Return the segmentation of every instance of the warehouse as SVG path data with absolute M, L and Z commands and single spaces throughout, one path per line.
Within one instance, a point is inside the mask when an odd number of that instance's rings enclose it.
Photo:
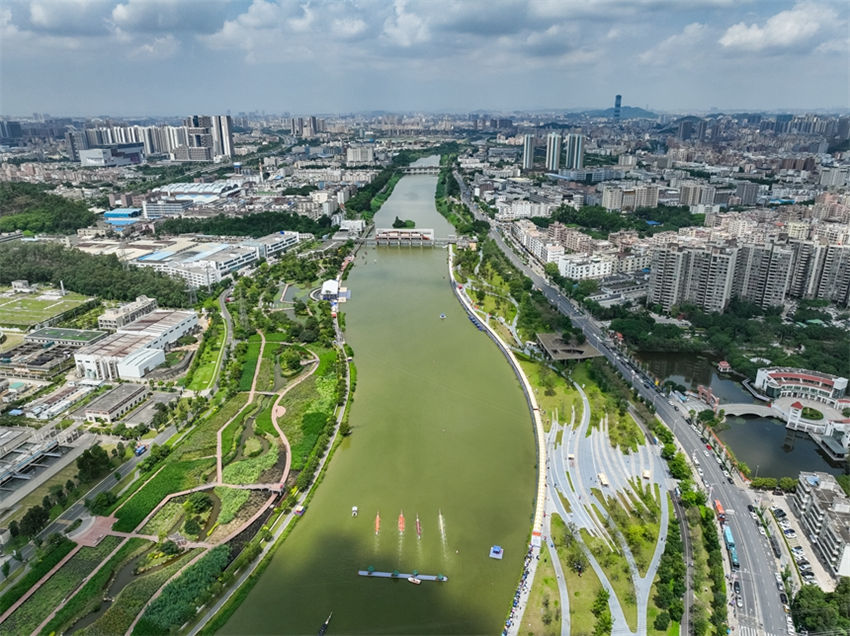
M 127 383 L 118 386 L 100 396 L 89 404 L 84 411 L 86 420 L 93 423 L 100 422 L 112 423 L 120 418 L 126 413 L 145 400 L 147 396 L 147 389 L 142 385 Z

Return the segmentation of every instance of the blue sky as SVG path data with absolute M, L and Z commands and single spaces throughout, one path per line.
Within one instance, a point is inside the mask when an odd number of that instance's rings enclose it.
M 239 0 L 1 0 L 0 5 L 0 114 L 149 115 L 242 111 L 341 113 L 377 109 L 396 111 L 451 111 L 605 107 L 621 92 L 625 104 L 672 112 L 743 109 L 758 110 L 848 108 L 850 99 L 849 3 L 833 1 L 735 0 Z

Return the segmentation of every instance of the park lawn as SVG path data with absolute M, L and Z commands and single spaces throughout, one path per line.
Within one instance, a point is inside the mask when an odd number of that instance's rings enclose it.
M 208 479 L 208 473 L 215 471 L 215 461 L 212 457 L 191 461 L 170 461 L 146 484 L 129 497 L 122 507 L 116 510 L 114 514 L 118 519 L 113 527 L 116 531 L 132 532 L 155 507 L 166 497 L 170 494 L 201 485 Z
M 494 316 L 501 316 L 507 323 L 511 323 L 516 315 L 517 310 L 513 303 L 503 296 L 498 296 L 491 293 L 487 292 L 484 298 L 484 301 L 478 304 L 479 308 L 485 312 Z M 477 296 L 473 295 L 477 301 Z
M 523 343 L 518 342 L 508 327 L 496 320 L 491 320 L 488 324 L 501 338 L 508 346 L 521 346 Z
M 631 630 L 635 630 L 637 623 L 637 608 L 635 590 L 628 564 L 625 558 L 620 552 L 611 550 L 606 542 L 601 539 L 591 536 L 583 527 L 580 531 L 583 540 L 599 563 L 618 598 L 628 625 Z
M 12 298 L 0 297 L 0 325 L 31 326 L 75 308 L 88 301 L 88 297 L 69 291 L 63 297 L 51 299 L 40 299 L 38 293 L 32 295 L 16 293 Z
M 248 339 L 248 347 L 239 384 L 239 391 L 250 391 L 259 357 L 260 357 L 260 348 L 262 343 L 259 334 L 252 334 Z
M 212 415 L 199 421 L 174 451 L 173 455 L 174 459 L 185 460 L 196 459 L 215 455 L 217 450 L 217 431 L 229 420 L 237 414 L 247 403 L 248 395 L 243 393 L 235 396 L 226 402 Z
M 635 502 L 633 497 L 619 491 L 617 498 L 605 497 L 600 491 L 593 489 L 597 496 L 604 504 L 607 511 L 624 537 L 637 565 L 640 575 L 644 576 L 654 554 L 660 529 L 660 509 L 657 500 L 653 499 L 649 491 L 643 489 L 643 485 L 633 481 L 632 485 L 637 491 L 642 493 L 641 500 L 646 507 L 639 502 Z M 624 505 L 621 497 L 627 500 L 631 507 Z
M 561 423 L 570 421 L 573 405 L 576 410 L 576 422 L 580 422 L 582 405 L 580 397 L 572 385 L 564 378 L 541 363 L 519 359 L 520 366 L 534 388 L 536 398 L 542 414 L 545 414 L 544 425 L 548 432 L 551 418 L 556 415 Z M 547 395 L 547 390 L 553 395 Z
M 541 551 L 535 576 L 524 613 L 521 619 L 520 633 L 550 636 L 557 636 L 560 632 L 560 624 L 561 612 L 558 587 L 554 568 L 550 560 L 550 550 Z
M 594 381 L 590 379 L 586 366 L 584 363 L 576 365 L 572 372 L 572 379 L 581 386 L 586 394 L 591 407 L 591 426 L 597 426 L 603 413 L 606 412 L 607 402 L 606 396 L 602 393 Z
M 226 324 L 222 321 L 220 325 L 218 326 L 214 343 L 210 343 L 203 349 L 199 363 L 192 376 L 191 382 L 187 388 L 194 391 L 199 391 L 208 389 L 211 385 L 215 376 L 220 354 L 225 342 L 226 334 Z
M 569 595 L 570 634 L 592 634 L 596 620 L 591 610 L 596 597 L 602 587 L 598 577 L 590 565 L 580 575 L 568 566 L 567 549 L 560 545 L 556 545 L 557 552 L 565 575 L 565 581 Z M 558 514 L 553 513 L 551 519 L 553 538 L 556 533 L 563 533 L 567 532 L 565 524 Z

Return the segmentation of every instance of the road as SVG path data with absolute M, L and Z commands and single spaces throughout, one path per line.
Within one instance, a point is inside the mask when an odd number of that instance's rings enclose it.
M 730 608 L 730 618 L 736 618 L 743 631 L 771 636 L 787 633 L 785 614 L 774 581 L 778 566 L 766 538 L 760 535 L 756 525 L 749 515 L 747 505 L 755 503 L 749 491 L 734 483 L 729 485 L 719 463 L 710 460 L 702 462 L 704 474 L 703 480 L 708 490 L 709 502 L 718 498 L 726 510 L 727 522 L 737 543 L 740 567 L 737 577 L 742 585 L 743 608 Z M 608 346 L 605 333 L 592 318 L 578 308 L 543 277 L 539 267 L 532 268 L 521 259 L 506 242 L 496 227 L 491 227 L 489 235 L 517 268 L 529 277 L 550 303 L 582 330 L 586 337 L 627 380 L 632 379 L 633 386 L 640 396 L 654 405 L 659 416 L 672 431 L 687 454 L 701 456 L 705 446 L 697 432 L 689 426 L 682 414 L 654 387 L 654 380 L 641 371 L 634 360 Z M 489 220 L 471 198 L 469 189 L 459 178 L 463 201 L 478 219 Z
M 115 472 L 119 473 L 122 479 L 135 470 L 138 464 L 145 459 L 146 455 L 138 456 L 134 456 L 123 464 L 115 471 L 111 472 L 101 481 L 93 487 L 82 497 L 62 513 L 39 533 L 40 538 L 45 539 L 55 533 L 63 533 L 73 521 L 88 514 L 84 504 L 87 499 L 92 499 L 100 493 L 112 489 L 118 482 L 115 477 Z M 145 442 L 149 445 L 156 444 L 161 445 L 178 431 L 173 425 L 167 428 L 151 440 Z M 35 548 L 32 543 L 28 543 L 20 552 L 25 561 L 29 561 L 35 554 Z M 10 574 L 20 567 L 26 564 L 14 559 L 10 559 Z

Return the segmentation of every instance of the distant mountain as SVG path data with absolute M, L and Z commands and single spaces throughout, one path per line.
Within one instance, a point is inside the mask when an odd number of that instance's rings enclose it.
M 658 117 L 658 114 L 639 107 L 627 106 L 622 105 L 620 119 L 631 119 L 642 118 L 653 119 Z M 600 117 L 613 118 L 614 114 L 614 107 L 605 109 L 584 111 L 582 114 L 589 117 Z

